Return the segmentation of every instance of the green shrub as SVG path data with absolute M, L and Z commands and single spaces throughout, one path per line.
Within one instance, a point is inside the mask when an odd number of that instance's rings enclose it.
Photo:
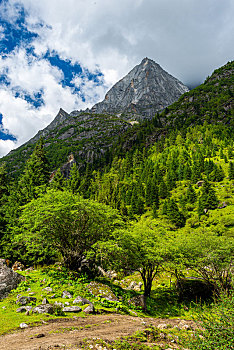
M 210 313 L 202 313 L 199 317 L 199 330 L 195 331 L 195 336 L 190 338 L 185 345 L 191 350 L 233 350 L 234 348 L 233 340 L 234 312 L 234 303 L 233 292 L 231 296 L 223 295 L 221 299 L 218 303 L 214 303 L 214 307 Z

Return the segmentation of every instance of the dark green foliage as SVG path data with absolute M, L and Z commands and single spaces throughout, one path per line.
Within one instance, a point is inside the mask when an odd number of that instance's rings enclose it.
M 197 198 L 196 194 L 191 183 L 190 183 L 187 189 L 186 195 L 186 199 L 188 203 L 195 203 Z
M 26 203 L 32 199 L 37 197 L 40 192 L 41 187 L 43 191 L 43 186 L 47 185 L 49 180 L 49 166 L 44 147 L 44 143 L 41 139 L 37 144 L 31 156 L 28 160 L 25 167 L 23 175 L 19 183 L 22 201 L 22 203 Z
M 176 203 L 173 199 L 169 199 L 167 202 L 167 212 L 166 214 L 170 221 L 176 225 L 176 227 L 183 227 L 185 224 L 185 220 L 186 222 L 184 215 L 180 212 L 178 207 Z
M 51 188 L 55 189 L 56 190 L 63 190 L 65 186 L 65 179 L 62 173 L 61 172 L 60 167 L 55 173 L 55 174 L 52 179 L 50 184 Z
M 233 180 L 234 178 L 234 162 L 230 161 L 229 164 L 228 168 L 228 172 L 229 180 Z
M 168 194 L 168 190 L 167 186 L 163 180 L 162 180 L 159 185 L 159 197 L 163 199 L 166 198 L 167 198 Z
M 203 215 L 208 209 L 213 209 L 217 208 L 218 204 L 218 200 L 215 191 L 209 182 L 206 179 L 203 184 L 201 194 L 199 198 L 199 200 L 198 211 L 199 215 Z
M 72 193 L 76 193 L 78 191 L 80 184 L 81 179 L 80 176 L 79 170 L 77 164 L 75 164 L 77 163 L 73 164 L 71 168 L 70 175 L 69 179 L 67 181 L 67 185 L 68 189 L 72 191 Z

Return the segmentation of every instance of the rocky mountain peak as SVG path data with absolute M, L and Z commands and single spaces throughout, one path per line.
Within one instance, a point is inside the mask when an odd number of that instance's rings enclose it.
M 190 90 L 181 82 L 162 69 L 161 66 L 149 58 L 145 57 L 140 64 L 136 66 L 124 77 L 111 88 L 107 93 L 103 101 L 94 105 L 91 110 L 92 113 L 111 113 L 129 115 L 130 118 L 133 115 L 142 118 L 154 116 L 156 112 L 161 110 L 173 103 L 184 93 Z

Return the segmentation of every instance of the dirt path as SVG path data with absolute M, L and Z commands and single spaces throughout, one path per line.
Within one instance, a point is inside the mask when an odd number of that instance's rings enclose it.
M 151 324 L 155 326 L 161 323 L 171 324 L 173 326 L 179 323 L 182 320 L 170 319 L 158 319 L 133 317 L 121 315 L 112 314 L 110 315 L 97 315 L 84 318 L 78 317 L 71 319 L 59 320 L 35 327 L 31 327 L 20 330 L 16 333 L 4 335 L 0 337 L 0 350 L 31 350 L 62 349 L 78 349 L 81 342 L 84 338 L 92 338 L 97 337 L 106 340 L 112 340 L 129 335 L 138 330 L 144 329 L 146 326 Z M 192 322 L 186 321 L 187 325 Z

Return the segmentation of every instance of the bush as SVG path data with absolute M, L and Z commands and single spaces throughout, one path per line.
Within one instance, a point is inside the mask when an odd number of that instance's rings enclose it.
M 187 341 L 185 345 L 191 350 L 234 350 L 233 339 L 234 310 L 234 302 L 233 293 L 229 296 L 223 295 L 221 299 L 218 303 L 214 303 L 211 313 L 202 313 L 199 319 L 199 330 L 195 332 L 195 337 L 191 338 Z

